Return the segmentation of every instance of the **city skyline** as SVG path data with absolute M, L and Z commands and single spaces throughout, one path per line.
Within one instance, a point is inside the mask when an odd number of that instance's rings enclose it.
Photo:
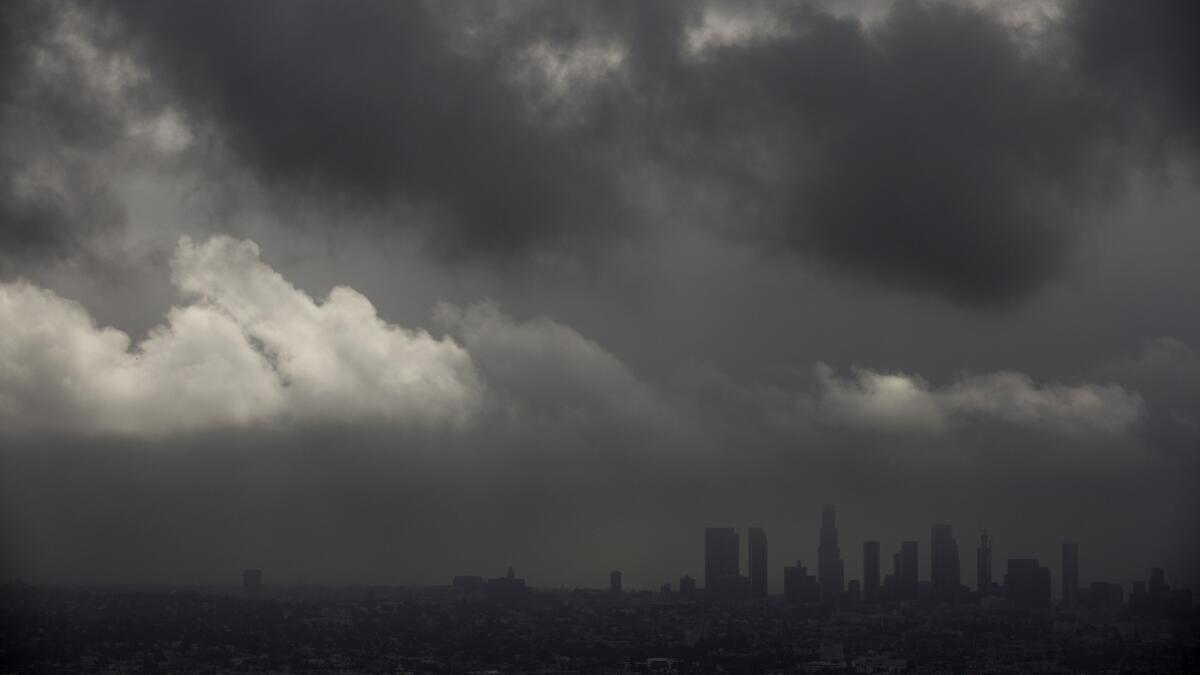
M 793 565 L 791 560 L 775 565 L 769 557 L 770 540 L 762 526 L 748 526 L 744 554 L 738 527 L 710 527 L 705 527 L 702 566 L 705 584 L 694 588 L 704 592 L 711 585 L 722 599 L 750 600 L 785 595 L 786 568 Z M 936 524 L 931 527 L 926 565 L 917 564 L 917 582 L 929 584 L 923 602 L 964 603 L 970 591 L 981 592 L 978 574 L 971 584 L 961 576 L 959 549 L 950 525 Z M 1116 584 L 1129 594 L 1134 594 L 1139 583 L 1149 593 L 1155 585 L 1168 586 L 1164 569 L 1155 565 L 1148 566 L 1146 576 L 1123 580 L 1080 577 L 1080 542 L 1062 541 L 1060 566 L 1054 569 L 1048 564 L 1039 566 L 1058 571 L 1050 575 L 1053 600 L 1069 609 L 1079 593 L 1093 583 Z M 863 565 L 859 576 L 842 574 L 842 589 L 836 589 L 836 581 L 829 581 L 829 587 L 817 586 L 822 591 L 845 594 L 850 583 L 860 584 L 862 602 L 867 602 L 869 552 L 874 551 L 875 588 L 878 593 L 893 574 L 883 574 L 879 556 L 881 540 L 862 541 Z M 694 579 L 688 574 L 658 582 L 648 580 L 642 585 L 628 586 L 619 567 L 609 572 L 607 589 L 614 594 L 655 590 L 683 591 L 682 579 Z M 920 541 L 900 540 L 895 556 L 903 561 L 899 568 L 901 576 L 907 576 L 906 565 L 914 550 L 920 562 Z M 254 595 L 262 585 L 262 569 L 248 568 L 242 571 L 243 591 Z M 763 566 L 756 568 L 766 575 L 767 586 L 760 595 L 754 582 L 756 566 L 750 563 L 758 554 Z M 822 544 L 825 540 L 824 526 L 830 523 L 834 505 L 822 505 Z M 1003 568 L 1013 562 L 1042 561 L 1015 554 L 1001 558 Z M 891 598 L 888 602 L 910 602 L 916 599 L 902 595 L 912 591 L 900 585 L 900 596 Z M 733 591 L 724 585 L 732 576 L 741 586 Z M 508 564 L 506 578 L 513 578 L 515 568 Z M 466 572 L 456 578 L 484 578 Z M 812 568 L 813 578 L 819 585 L 819 570 Z M 992 538 L 983 531 L 992 554 Z M 996 593 L 1004 585 L 992 579 Z M 574 587 L 589 588 L 585 582 Z M 744 559 L 746 574 L 741 573 Z M 941 555 L 943 563 L 934 562 Z
M 1166 569 L 1170 587 L 1200 588 L 1200 311 L 1200 110 L 1195 87 L 1200 3 L 1183 0 L 906 0 L 476 2 L 367 0 L 346 8 L 327 0 L 10 0 L 0 4 L 0 581 L 45 585 L 229 585 L 250 568 L 274 583 L 442 586 L 449 572 L 495 578 L 510 565 L 538 586 L 611 585 L 656 590 L 687 575 L 707 587 L 702 534 L 726 526 L 720 577 L 778 597 L 788 572 L 795 592 L 916 594 L 927 579 L 945 599 L 978 586 L 982 530 L 992 538 L 991 583 L 1012 574 L 1038 589 L 1048 568 L 1055 596 L 1077 553 L 1081 594 L 1092 581 L 1151 584 L 1146 569 Z M 863 577 L 865 541 L 878 541 L 879 588 Z

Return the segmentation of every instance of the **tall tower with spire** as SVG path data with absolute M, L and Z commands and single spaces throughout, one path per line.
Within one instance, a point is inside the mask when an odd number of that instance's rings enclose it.
M 820 531 L 820 535 L 818 555 L 818 581 L 823 595 L 830 597 L 840 596 L 844 589 L 844 562 L 840 557 L 840 551 L 838 545 L 834 505 L 827 504 L 822 507 L 822 525 Z
M 993 587 L 992 572 L 992 540 L 985 529 L 981 534 L 980 541 L 980 545 L 977 551 L 977 590 L 982 595 L 990 593 Z

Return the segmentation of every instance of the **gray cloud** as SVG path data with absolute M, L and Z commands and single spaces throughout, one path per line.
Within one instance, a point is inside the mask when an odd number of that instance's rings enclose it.
M 1058 274 L 1099 210 L 1119 197 L 1126 175 L 1148 155 L 1174 155 L 1169 136 L 1192 120 L 1186 44 L 1176 33 L 1187 3 L 1073 3 L 1033 28 L 997 10 L 940 3 L 903 2 L 865 23 L 816 5 L 646 4 L 447 6 L 369 2 L 347 13 L 313 2 L 241 4 L 117 3 L 113 12 L 66 3 L 5 10 L 6 31 L 31 35 L 6 48 L 6 139 L 32 137 L 6 158 L 5 239 L 40 256 L 81 248 L 75 241 L 121 224 L 123 215 L 106 182 L 109 165 L 78 151 L 55 158 L 49 147 L 113 147 L 140 138 L 198 140 L 213 173 L 232 157 L 287 202 L 299 199 L 318 211 L 371 213 L 370 221 L 420 231 L 441 254 L 509 263 L 556 257 L 593 261 L 607 242 L 654 230 L 663 217 L 712 226 L 730 237 L 881 283 L 990 307 L 1025 300 Z M 31 157 L 47 166 L 31 184 Z M 1159 134 L 1140 133 L 1146 118 Z
M 434 338 L 422 331 L 412 331 L 380 321 L 370 301 L 350 288 L 337 287 L 319 304 L 259 261 L 256 244 L 219 237 L 199 245 L 183 239 L 172 263 L 174 284 L 194 302 L 172 308 L 165 321 L 135 346 L 121 330 L 97 327 L 85 308 L 25 282 L 0 284 L 0 324 L 6 336 L 0 341 L 0 416 L 9 432 L 101 433 L 156 437 L 190 431 L 281 424 L 375 421 L 452 426 L 465 425 L 478 405 L 479 385 L 470 356 L 452 340 Z
M 329 422 L 390 421 L 458 427 L 474 422 L 482 407 L 490 408 L 490 422 L 507 426 L 580 425 L 596 429 L 642 427 L 640 433 L 674 435 L 685 419 L 704 426 L 703 417 L 679 404 L 685 400 L 642 382 L 614 355 L 570 327 L 544 317 L 519 323 L 488 302 L 461 308 L 443 303 L 435 311 L 438 323 L 462 339 L 435 337 L 384 322 L 369 299 L 349 287 L 337 286 L 318 303 L 262 261 L 255 243 L 219 236 L 200 244 L 182 238 L 172 261 L 172 282 L 190 303 L 172 308 L 165 321 L 136 346 L 121 330 L 97 327 L 85 308 L 26 282 L 0 284 L 0 413 L 10 430 L 56 430 L 156 436 L 274 423 L 290 426 Z M 1037 386 L 1028 375 L 1010 372 L 962 376 L 947 386 L 934 388 L 918 375 L 856 369 L 852 381 L 839 377 L 824 363 L 817 364 L 816 390 L 792 392 L 794 412 L 759 411 L 797 429 L 829 424 L 884 431 L 942 433 L 980 418 L 1032 429 L 1087 435 L 1121 433 L 1136 425 L 1143 411 L 1140 396 L 1115 385 Z

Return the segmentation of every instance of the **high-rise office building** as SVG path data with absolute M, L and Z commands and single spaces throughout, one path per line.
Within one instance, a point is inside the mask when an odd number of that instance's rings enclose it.
M 879 603 L 880 578 L 880 541 L 864 541 L 863 546 L 863 600 L 868 603 Z
M 1051 577 L 1049 568 L 1040 566 L 1036 559 L 1008 559 L 1007 570 L 1004 581 L 1004 590 L 1009 599 L 1019 607 L 1034 608 L 1048 607 L 1051 599 Z
M 610 573 L 610 592 L 615 595 L 619 595 L 622 591 L 622 572 L 615 570 Z
M 912 602 L 918 600 L 919 590 L 919 556 L 918 541 L 905 541 L 901 543 L 900 560 L 900 567 L 897 584 L 901 599 Z
M 691 601 L 695 599 L 696 591 L 696 579 L 690 576 L 686 575 L 679 580 L 679 596 L 682 601 Z
M 258 569 L 245 569 L 242 575 L 242 586 L 244 594 L 251 597 L 260 595 L 262 584 L 262 572 Z
M 1062 591 L 1063 605 L 1069 608 L 1077 606 L 1078 602 L 1079 582 L 1079 553 L 1078 542 L 1064 542 L 1062 549 Z
M 846 596 L 848 601 L 853 604 L 861 601 L 861 588 L 858 580 L 852 580 L 847 583 Z
M 941 602 L 953 602 L 958 595 L 960 584 L 960 573 L 959 554 L 957 544 L 953 537 L 951 525 L 933 525 L 931 532 L 931 587 L 933 598 Z
M 765 598 L 768 594 L 768 544 L 764 530 L 759 527 L 750 527 L 748 533 L 748 549 L 749 584 L 750 596 L 756 598 Z
M 1169 591 L 1169 587 L 1165 581 L 1165 573 L 1163 568 L 1151 568 L 1151 576 L 1149 582 L 1148 592 L 1150 597 L 1155 598 L 1166 596 Z
M 992 566 L 992 541 L 986 530 L 981 533 L 980 541 L 980 545 L 977 551 L 977 590 L 982 595 L 991 593 L 993 589 Z
M 838 545 L 834 506 L 826 504 L 822 509 L 822 525 L 820 532 L 818 555 L 818 579 L 823 595 L 838 597 L 844 590 L 844 563 L 840 556 L 840 551 Z
M 740 584 L 739 569 L 739 538 L 735 528 L 709 527 L 705 531 L 705 597 L 711 599 L 727 599 L 736 593 Z
M 807 568 L 798 560 L 794 566 L 784 566 L 784 596 L 786 601 L 794 603 L 817 603 L 820 599 L 820 588 L 816 577 L 808 574 Z

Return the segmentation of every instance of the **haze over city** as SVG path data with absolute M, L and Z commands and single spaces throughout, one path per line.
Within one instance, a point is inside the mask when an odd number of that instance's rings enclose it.
M 455 576 L 502 577 L 510 565 L 535 588 L 606 588 L 615 569 L 628 591 L 705 577 L 705 527 L 737 527 L 743 575 L 750 526 L 769 537 L 768 593 L 783 596 L 786 565 L 818 566 L 823 504 L 835 505 L 845 582 L 862 579 L 864 541 L 879 541 L 885 576 L 904 541 L 919 541 L 920 580 L 930 580 L 932 526 L 951 526 L 965 587 L 977 589 L 975 552 L 984 529 L 993 540 L 996 584 L 1008 559 L 1038 559 L 1061 597 L 1063 542 L 1078 542 L 1079 582 L 1143 583 L 1159 567 L 1172 588 L 1197 588 L 1200 451 L 1200 216 L 1197 4 L 1190 2 L 653 2 L 572 3 L 78 2 L 54 0 L 0 5 L 0 579 L 42 586 L 170 585 L 239 586 L 244 569 L 262 569 L 265 585 L 448 585 Z

